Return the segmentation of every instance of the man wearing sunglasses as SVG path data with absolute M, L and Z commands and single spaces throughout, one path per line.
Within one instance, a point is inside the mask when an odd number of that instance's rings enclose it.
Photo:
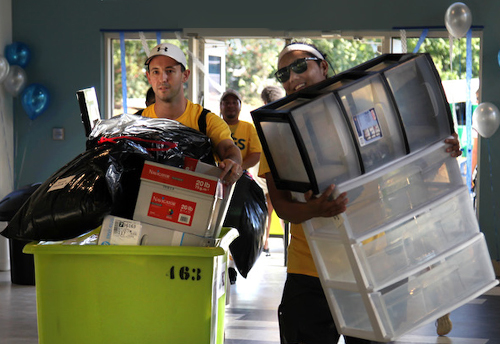
M 278 190 L 275 185 L 266 160 L 263 155 L 260 163 L 259 176 L 265 176 L 271 200 L 275 210 L 279 217 L 291 223 L 291 238 L 288 250 L 287 278 L 278 312 L 281 340 L 281 344 L 337 344 L 340 337 L 337 331 L 324 293 L 318 275 L 301 223 L 316 217 L 332 217 L 345 211 L 348 200 L 345 193 L 340 194 L 335 200 L 330 198 L 335 186 L 331 185 L 318 197 L 313 196 L 312 191 L 308 191 L 305 195 L 305 203 L 294 200 L 290 192 L 285 190 Z M 278 70 L 275 75 L 288 95 L 327 79 L 328 66 L 325 55 L 312 45 L 298 42 L 294 42 L 286 46 L 279 55 L 278 62 Z M 451 145 L 446 149 L 454 157 L 461 155 L 459 142 L 455 133 L 453 139 L 444 140 Z M 344 336 L 345 344 L 366 344 L 374 342 L 357 338 Z

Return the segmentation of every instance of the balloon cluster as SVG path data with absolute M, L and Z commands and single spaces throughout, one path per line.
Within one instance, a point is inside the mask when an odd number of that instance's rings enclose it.
M 482 137 L 487 138 L 491 137 L 496 132 L 500 125 L 500 111 L 493 103 L 485 102 L 478 105 L 478 106 L 474 111 L 472 117 L 472 126 Z M 470 10 L 466 4 L 459 2 L 455 2 L 447 10 L 445 14 L 445 25 L 449 33 L 455 38 L 459 39 L 467 34 L 471 26 L 472 20 L 472 15 Z M 500 50 L 497 56 L 500 65 Z
M 36 83 L 31 84 L 26 87 L 27 80 L 27 76 L 24 69 L 31 58 L 31 52 L 27 45 L 21 42 L 15 42 L 5 47 L 4 56 L 0 56 L 0 83 L 3 83 L 5 90 L 10 94 L 15 97 L 21 93 L 21 104 L 31 120 L 33 120 L 42 114 L 48 107 L 50 98 L 48 91 L 44 86 Z

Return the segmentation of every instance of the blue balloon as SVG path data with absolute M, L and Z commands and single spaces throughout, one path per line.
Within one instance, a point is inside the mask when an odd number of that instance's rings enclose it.
M 7 45 L 5 48 L 4 54 L 6 58 L 10 65 L 17 65 L 23 68 L 27 65 L 30 60 L 31 56 L 31 52 L 27 45 L 21 42 L 14 42 L 14 43 Z
M 40 116 L 47 108 L 49 105 L 50 98 L 48 90 L 42 85 L 34 83 L 36 84 L 31 84 L 24 89 L 22 93 L 21 102 L 24 109 L 28 115 L 31 120 L 33 120 Z

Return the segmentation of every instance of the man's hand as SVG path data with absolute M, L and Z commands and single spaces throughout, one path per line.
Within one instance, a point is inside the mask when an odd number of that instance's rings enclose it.
M 229 185 L 230 185 L 236 182 L 241 176 L 243 172 L 241 165 L 230 159 L 226 159 L 219 163 L 219 167 L 222 171 L 220 177 L 219 175 L 219 179 L 223 181 L 224 184 Z

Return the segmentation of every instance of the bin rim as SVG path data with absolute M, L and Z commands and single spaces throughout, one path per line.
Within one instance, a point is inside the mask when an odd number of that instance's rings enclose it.
M 31 242 L 24 247 L 23 252 L 29 254 L 47 254 L 88 255 L 139 255 L 178 256 L 201 257 L 213 257 L 223 255 L 227 252 L 222 247 L 204 247 L 182 246 L 137 246 L 115 245 L 64 245 L 59 242 Z

